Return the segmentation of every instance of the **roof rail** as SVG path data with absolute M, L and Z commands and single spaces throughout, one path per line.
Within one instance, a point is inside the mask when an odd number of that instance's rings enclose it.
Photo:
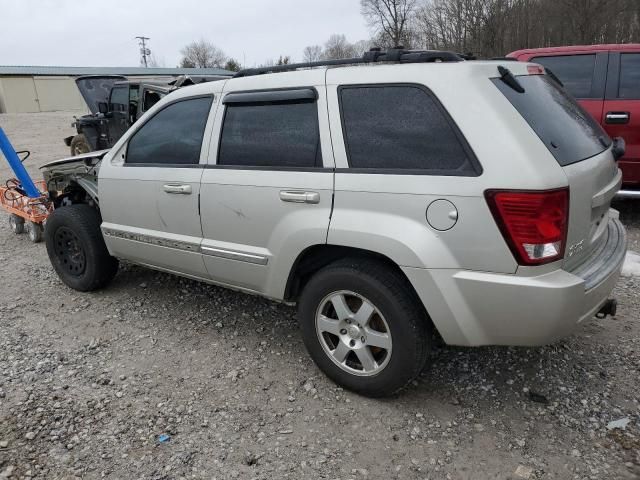
M 233 78 L 252 76 L 264 74 L 291 71 L 304 68 L 372 63 L 383 62 L 406 63 L 458 62 L 465 60 L 462 56 L 453 52 L 432 50 L 406 50 L 402 47 L 398 47 L 384 52 L 379 48 L 373 48 L 361 57 L 342 59 L 290 64 L 244 69 L 235 74 Z

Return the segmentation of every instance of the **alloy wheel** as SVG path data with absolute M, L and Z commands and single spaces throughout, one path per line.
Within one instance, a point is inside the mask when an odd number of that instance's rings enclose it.
M 359 376 L 370 376 L 379 374 L 388 364 L 392 353 L 392 340 L 389 326 L 379 309 L 368 299 L 354 292 L 348 291 L 337 291 L 326 296 L 321 302 L 317 310 L 315 323 L 317 335 L 323 349 L 330 359 L 341 369 L 351 374 Z

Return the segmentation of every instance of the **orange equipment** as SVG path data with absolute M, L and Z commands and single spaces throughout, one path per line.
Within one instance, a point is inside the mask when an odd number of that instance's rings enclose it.
M 16 179 L 11 179 L 6 182 L 4 186 L 0 186 L 0 206 L 10 214 L 10 225 L 15 234 L 19 234 L 24 232 L 26 227 L 30 240 L 35 243 L 42 241 L 44 230 L 44 222 L 53 210 L 53 205 L 46 193 L 42 193 L 40 197 L 36 198 L 31 198 L 27 196 Z M 46 192 L 46 183 L 42 181 L 34 183 L 41 192 Z

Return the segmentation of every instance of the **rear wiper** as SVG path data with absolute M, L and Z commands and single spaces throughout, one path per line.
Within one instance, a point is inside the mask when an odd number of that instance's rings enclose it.
M 564 85 L 562 81 L 557 77 L 553 71 L 545 67 L 545 70 L 548 76 L 558 84 L 562 87 L 564 87 Z
M 501 76 L 500 78 L 503 82 L 514 90 L 519 93 L 525 93 L 525 90 L 517 79 L 510 70 L 502 66 L 498 66 L 498 70 Z

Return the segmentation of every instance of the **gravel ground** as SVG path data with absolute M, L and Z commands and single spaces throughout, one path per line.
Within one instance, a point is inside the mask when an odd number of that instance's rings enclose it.
M 323 376 L 306 355 L 297 327 L 294 308 L 125 264 L 110 289 L 82 295 L 63 286 L 50 267 L 44 246 L 31 244 L 25 236 L 15 236 L 6 227 L 7 215 L 0 211 L 0 259 L 3 276 L 0 291 L 0 478 L 219 479 L 388 479 L 625 479 L 640 478 L 640 325 L 639 277 L 622 278 L 614 292 L 620 302 L 618 318 L 591 323 L 566 341 L 543 348 L 436 348 L 427 369 L 407 392 L 395 398 L 374 401 L 341 390 Z M 30 169 L 68 153 L 61 139 L 70 133 L 71 113 L 0 115 L 0 122 L 18 149 L 31 148 Z M 640 252 L 640 202 L 617 203 L 630 234 L 630 249 Z M 608 422 L 629 418 L 625 429 L 607 429 Z M 8 176 L 7 167 L 0 161 L 0 179 Z

